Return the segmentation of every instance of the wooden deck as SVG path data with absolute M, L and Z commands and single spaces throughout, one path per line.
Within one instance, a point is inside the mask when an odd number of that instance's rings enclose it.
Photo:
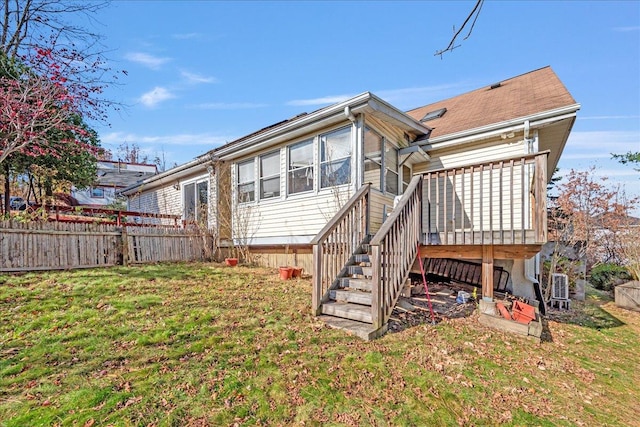
M 547 238 L 546 217 L 547 152 L 540 153 L 456 168 L 428 172 L 414 177 L 396 207 L 369 242 L 369 222 L 370 208 L 369 186 L 364 186 L 341 210 L 314 239 L 314 276 L 313 309 L 316 314 L 349 320 L 334 320 L 330 322 L 345 328 L 366 339 L 375 337 L 387 331 L 389 319 L 401 293 L 416 258 L 481 259 L 481 269 L 475 281 L 482 283 L 482 300 L 493 301 L 495 273 L 494 259 L 528 259 L 540 251 Z

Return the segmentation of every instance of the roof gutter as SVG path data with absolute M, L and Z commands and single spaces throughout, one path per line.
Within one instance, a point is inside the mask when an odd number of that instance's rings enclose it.
M 574 117 L 581 106 L 579 103 L 519 118 L 501 122 L 473 129 L 428 139 L 425 144 L 420 144 L 423 149 L 429 150 L 442 149 L 464 144 L 473 141 L 492 138 L 506 132 L 514 132 L 539 127 L 546 124 Z

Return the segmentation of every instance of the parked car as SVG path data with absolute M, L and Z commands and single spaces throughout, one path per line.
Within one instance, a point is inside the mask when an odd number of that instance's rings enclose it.
M 11 197 L 10 198 L 10 208 L 13 210 L 25 210 L 27 207 L 27 202 L 21 197 L 17 196 L 13 196 Z

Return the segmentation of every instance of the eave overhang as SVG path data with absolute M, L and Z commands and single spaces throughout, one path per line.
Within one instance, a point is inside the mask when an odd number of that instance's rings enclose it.
M 431 129 L 369 92 L 365 92 L 353 98 L 327 107 L 289 121 L 251 137 L 245 138 L 211 151 L 216 157 L 222 160 L 230 160 L 248 155 L 255 152 L 263 150 L 283 142 L 288 141 L 349 120 L 344 111 L 348 111 L 354 116 L 361 114 L 371 114 L 406 131 L 419 136 L 429 135 Z
M 206 166 L 214 160 L 210 155 L 206 154 L 182 165 L 173 168 L 161 173 L 145 179 L 120 191 L 119 194 L 130 196 L 140 192 L 142 189 L 147 190 L 168 184 L 174 183 L 187 176 L 191 176 L 200 171 L 206 171 Z

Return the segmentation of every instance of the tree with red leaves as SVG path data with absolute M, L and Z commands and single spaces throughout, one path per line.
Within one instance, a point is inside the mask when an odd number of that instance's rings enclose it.
M 5 174 L 5 212 L 8 208 L 10 163 L 13 154 L 34 157 L 45 156 L 62 157 L 88 151 L 96 155 L 96 147 L 86 144 L 87 121 L 105 121 L 106 109 L 118 105 L 102 97 L 104 86 L 116 82 L 118 74 L 107 67 L 100 48 L 100 36 L 74 24 L 81 17 L 89 18 L 98 10 L 108 5 L 107 1 L 41 0 L 0 0 L 0 16 L 4 17 L 0 30 L 0 172 Z M 78 117 L 82 120 L 79 126 Z

